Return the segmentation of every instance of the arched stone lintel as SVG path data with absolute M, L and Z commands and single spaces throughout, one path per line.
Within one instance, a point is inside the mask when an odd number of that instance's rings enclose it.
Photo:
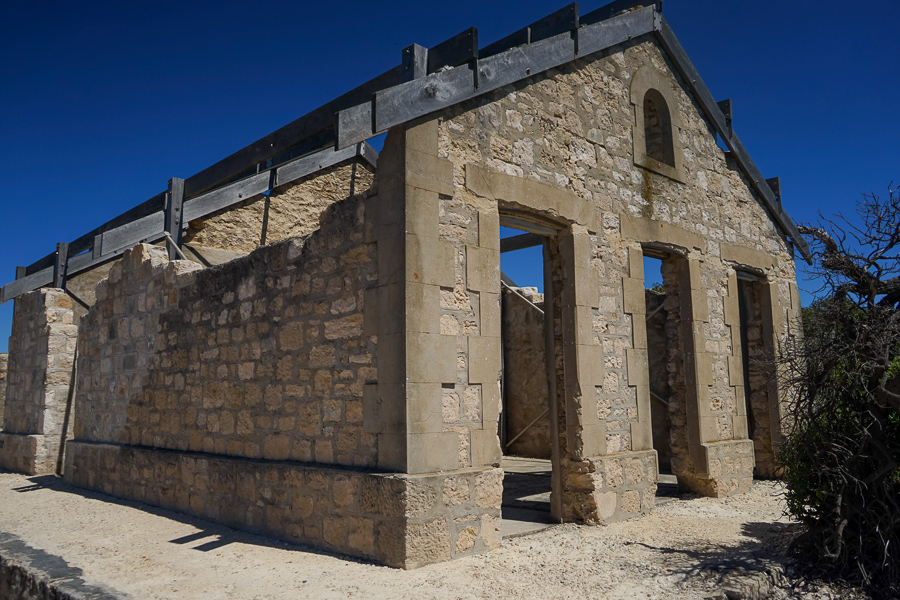
M 652 66 L 644 65 L 637 70 L 632 77 L 630 92 L 630 101 L 634 108 L 633 145 L 634 164 L 683 183 L 687 180 L 683 166 L 683 150 L 681 146 L 679 133 L 683 128 L 677 100 L 674 91 L 675 81 Z M 646 156 L 646 140 L 644 126 L 644 98 L 649 90 L 656 90 L 663 98 L 667 105 L 672 131 L 674 166 L 668 165 Z

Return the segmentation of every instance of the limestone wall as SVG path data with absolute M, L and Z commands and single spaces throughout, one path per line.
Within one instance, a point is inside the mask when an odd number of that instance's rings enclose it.
M 590 323 L 594 337 L 585 353 L 596 353 L 592 377 L 597 396 L 578 414 L 582 424 L 570 425 L 561 443 L 576 442 L 569 450 L 591 456 L 643 451 L 648 447 L 650 402 L 644 322 L 643 274 L 640 262 L 642 243 L 669 249 L 684 262 L 682 298 L 686 326 L 677 333 L 697 351 L 696 358 L 679 367 L 689 379 L 691 394 L 683 398 L 684 415 L 694 415 L 673 440 L 683 444 L 684 452 L 679 467 L 685 483 L 715 494 L 738 492 L 748 484 L 753 462 L 751 445 L 727 446 L 737 471 L 713 491 L 704 483 L 725 448 L 714 450 L 711 445 L 747 439 L 739 358 L 734 341 L 737 325 L 727 307 L 734 299 L 730 284 L 736 266 L 748 266 L 763 274 L 775 289 L 773 338 L 787 336 L 789 320 L 800 308 L 791 291 L 795 273 L 791 250 L 740 171 L 717 146 L 715 132 L 654 41 L 630 42 L 605 55 L 583 59 L 446 110 L 439 118 L 440 137 L 438 155 L 452 162 L 455 193 L 444 200 L 444 215 L 456 214 L 455 221 L 442 222 L 442 236 L 478 244 L 472 234 L 490 199 L 503 197 L 502 210 L 530 212 L 572 228 L 577 253 L 590 253 L 583 305 L 576 301 L 576 319 Z M 634 129 L 637 110 L 633 98 L 650 79 L 672 100 L 677 166 L 669 169 L 647 164 Z M 556 201 L 554 193 L 541 191 L 545 198 L 527 197 L 535 182 L 569 193 L 573 199 Z M 584 379 L 577 388 L 562 378 L 570 393 L 584 394 Z M 567 397 L 585 405 L 585 396 Z M 598 417 L 584 417 L 595 409 Z
M 67 409 L 78 328 L 74 324 L 73 301 L 63 290 L 44 288 L 20 296 L 15 302 L 12 334 L 9 343 L 10 355 L 8 367 L 3 432 L 0 436 L 0 467 L 31 474 L 56 472 L 64 427 L 71 430 L 71 420 L 67 420 Z
M 651 414 L 653 445 L 658 454 L 658 460 L 661 471 L 671 470 L 671 417 L 669 413 L 671 394 L 669 386 L 669 344 L 666 333 L 666 328 L 670 321 L 663 305 L 666 299 L 666 295 L 647 290 L 645 294 L 647 315 L 646 326 L 648 354 L 649 386 L 651 393 Z
M 397 567 L 412 568 L 490 549 L 499 545 L 498 526 L 502 471 L 473 469 L 423 475 L 388 474 L 336 469 L 301 463 L 248 461 L 212 455 L 165 452 L 143 447 L 121 447 L 102 444 L 81 444 L 68 460 L 66 476 L 76 484 L 102 492 L 187 512 L 243 529 L 346 554 L 360 556 Z
M 293 240 L 262 248 L 251 255 L 206 271 L 190 261 L 168 261 L 162 249 L 139 245 L 97 288 L 97 303 L 83 323 L 78 400 L 83 409 L 76 412 L 75 435 L 82 441 L 110 442 L 256 458 L 285 459 L 348 465 L 373 465 L 378 445 L 362 431 L 361 386 L 375 376 L 374 339 L 363 335 L 363 290 L 375 280 L 374 248 L 362 243 L 363 207 L 358 201 L 333 209 L 323 231 L 305 241 Z
M 376 337 L 368 332 L 373 314 L 365 308 L 366 293 L 378 284 L 377 243 L 365 243 L 369 214 L 378 199 L 359 196 L 328 207 L 319 230 L 308 237 L 276 243 L 218 267 L 203 270 L 188 261 L 168 261 L 160 248 L 142 245 L 128 252 L 97 289 L 97 302 L 82 323 L 75 439 L 67 445 L 65 477 L 77 485 L 188 512 L 278 537 L 410 568 L 497 546 L 502 474 L 498 468 L 465 469 L 412 475 L 377 473 L 380 440 L 365 427 L 362 405 L 363 388 L 377 379 Z M 382 317 L 390 319 L 390 305 L 384 304 Z
M 545 354 L 544 316 L 541 309 L 543 298 L 534 288 L 512 290 L 505 288 L 502 295 L 504 392 L 504 407 L 508 441 L 520 436 L 504 449 L 504 453 L 516 456 L 549 459 L 551 452 L 549 416 L 543 413 L 550 407 Z
M 275 188 L 269 195 L 268 212 L 266 216 L 266 196 L 260 195 L 206 217 L 190 222 L 184 237 L 185 243 L 204 249 L 217 249 L 246 255 L 262 243 L 263 220 L 266 220 L 266 244 L 291 238 L 306 236 L 319 228 L 319 219 L 325 209 L 335 202 L 366 191 L 372 186 L 374 176 L 368 163 L 357 158 L 350 162 L 334 166 L 300 180 Z
M 6 398 L 7 375 L 8 367 L 8 354 L 0 354 L 0 431 L 3 430 L 5 402 Z

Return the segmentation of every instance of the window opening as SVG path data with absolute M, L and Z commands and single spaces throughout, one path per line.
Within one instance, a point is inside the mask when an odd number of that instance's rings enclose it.
M 653 160 L 675 167 L 672 124 L 668 106 L 660 91 L 652 89 L 647 91 L 644 100 L 644 121 L 646 156 Z

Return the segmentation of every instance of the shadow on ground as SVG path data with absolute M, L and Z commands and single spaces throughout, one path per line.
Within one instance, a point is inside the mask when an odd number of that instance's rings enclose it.
M 331 557 L 361 564 L 378 564 L 360 558 L 340 554 L 305 545 L 284 541 L 247 531 L 236 530 L 224 525 L 173 510 L 135 501 L 120 498 L 76 487 L 55 475 L 29 477 L 30 485 L 13 488 L 15 492 L 24 493 L 48 489 L 55 492 L 71 494 L 107 503 L 134 508 L 191 526 L 199 530 L 194 533 L 170 540 L 171 544 L 186 545 L 197 543 L 192 549 L 207 552 L 235 543 L 291 550 Z M 0 473 L 8 472 L 0 469 Z

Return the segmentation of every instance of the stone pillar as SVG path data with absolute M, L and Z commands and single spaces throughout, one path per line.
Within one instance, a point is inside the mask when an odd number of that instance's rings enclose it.
M 683 374 L 683 383 L 681 404 L 684 431 L 682 435 L 672 437 L 680 442 L 673 450 L 672 470 L 681 485 L 704 495 L 721 497 L 749 491 L 752 481 L 753 459 L 753 442 L 747 439 L 746 412 L 740 406 L 743 401 L 743 389 L 739 347 L 734 351 L 735 343 L 731 344 L 733 354 L 727 358 L 729 386 L 734 389 L 735 407 L 732 414 L 723 416 L 724 406 L 713 407 L 710 390 L 714 385 L 713 356 L 708 349 L 708 330 L 710 326 L 708 293 L 701 283 L 703 260 L 681 258 L 678 262 L 678 295 L 680 316 L 679 333 Z M 736 288 L 732 290 L 735 295 L 724 298 L 724 324 L 734 323 Z M 722 418 L 731 419 L 730 434 L 723 440 L 719 425 Z
M 438 122 L 425 120 L 391 129 L 379 158 L 376 196 L 368 214 L 367 242 L 377 243 L 378 286 L 365 291 L 365 331 L 378 337 L 378 381 L 364 386 L 363 419 L 365 432 L 378 435 L 378 469 L 403 473 L 404 477 L 433 476 L 450 481 L 456 476 L 474 476 L 476 505 L 468 505 L 469 492 L 458 494 L 451 483 L 441 484 L 440 493 L 429 500 L 431 506 L 422 522 L 406 528 L 404 564 L 421 564 L 483 551 L 499 545 L 496 524 L 500 516 L 501 489 L 500 450 L 498 437 L 500 353 L 499 282 L 499 227 L 496 210 L 482 217 L 494 224 L 481 228 L 477 245 L 455 247 L 440 236 L 440 199 L 455 194 L 452 163 L 438 156 Z M 442 328 L 442 294 L 466 280 L 468 289 L 480 293 L 481 336 L 468 336 Z M 479 402 L 477 422 L 454 428 L 444 423 L 443 393 L 456 391 L 471 392 L 473 402 Z M 417 541 L 419 532 L 430 541 L 423 545 Z M 460 256 L 465 256 L 467 269 L 463 271 Z
M 565 521 L 607 523 L 628 519 L 651 511 L 654 506 L 658 471 L 656 451 L 652 447 L 646 341 L 642 258 L 639 250 L 629 250 L 626 274 L 609 268 L 601 278 L 591 264 L 592 258 L 601 252 L 594 248 L 589 230 L 575 225 L 559 236 L 561 261 L 565 274 L 565 283 L 561 291 L 561 319 L 565 377 L 565 406 L 566 440 L 562 469 L 563 480 L 562 516 Z M 610 324 L 595 331 L 595 315 Z M 601 344 L 594 343 L 595 332 L 600 338 Z
M 0 467 L 29 474 L 53 474 L 61 463 L 60 451 L 65 425 L 71 434 L 72 420 L 67 418 L 67 414 L 78 329 L 74 322 L 73 301 L 62 289 L 43 288 L 16 298 L 10 345 L 7 397 L 3 430 L 0 434 Z

